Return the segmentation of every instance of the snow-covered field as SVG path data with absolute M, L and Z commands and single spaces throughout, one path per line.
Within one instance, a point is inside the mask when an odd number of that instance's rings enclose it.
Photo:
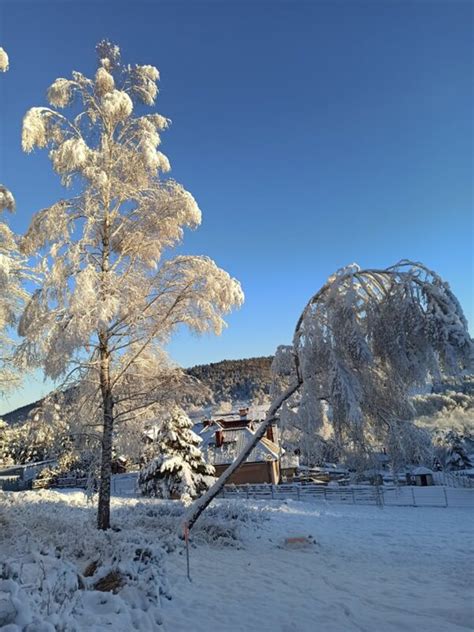
M 178 503 L 122 498 L 113 499 L 113 525 L 122 530 L 99 534 L 94 528 L 94 510 L 86 501 L 82 492 L 43 491 L 0 494 L 0 572 L 0 616 L 4 623 L 15 616 L 16 624 L 1 628 L 7 632 L 42 632 L 88 630 L 194 632 L 217 630 L 224 632 L 314 632 L 361 632 L 458 632 L 474 629 L 474 615 L 472 594 L 473 510 L 468 508 L 419 508 L 336 505 L 321 502 L 220 500 L 200 519 L 192 533 L 190 557 L 192 582 L 188 582 L 182 542 L 175 535 L 183 513 Z M 308 537 L 307 546 L 285 547 L 285 538 Z M 96 590 L 105 576 L 115 593 Z M 109 573 L 118 570 L 118 583 Z

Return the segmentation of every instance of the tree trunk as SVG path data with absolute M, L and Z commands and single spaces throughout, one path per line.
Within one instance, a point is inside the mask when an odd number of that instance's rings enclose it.
M 98 528 L 103 530 L 110 529 L 110 508 L 111 472 L 113 429 L 113 401 L 110 374 L 110 357 L 108 336 L 105 330 L 98 331 L 100 359 L 100 387 L 102 396 L 103 412 L 103 429 L 101 457 L 101 465 L 98 510 Z M 109 272 L 110 247 L 109 234 L 110 227 L 109 218 L 110 190 L 104 200 L 104 206 L 105 212 L 103 225 L 102 244 L 102 258 L 101 269 L 103 286 L 102 290 L 103 294 L 102 299 L 106 301 L 108 288 L 107 280 Z
M 258 429 L 247 445 L 242 451 L 234 462 L 227 468 L 216 482 L 203 496 L 193 503 L 185 517 L 183 528 L 190 530 L 201 514 L 210 503 L 221 490 L 232 475 L 247 458 L 257 444 L 264 435 L 268 426 L 275 420 L 277 412 L 281 406 L 299 387 L 301 381 L 297 381 L 288 388 L 271 406 L 266 416 L 265 420 Z
M 99 494 L 98 509 L 98 528 L 103 530 L 110 529 L 110 503 L 111 481 L 112 444 L 113 438 L 113 401 L 110 382 L 109 361 L 109 357 L 107 349 L 105 345 L 101 345 L 100 382 L 103 404 L 103 430 L 101 456 L 101 464 Z

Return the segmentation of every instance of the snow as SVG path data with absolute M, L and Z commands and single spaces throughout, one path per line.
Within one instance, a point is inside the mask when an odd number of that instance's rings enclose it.
M 470 588 L 473 577 L 469 564 L 469 555 L 473 548 L 472 511 L 456 509 L 424 509 L 336 506 L 289 501 L 269 503 L 249 502 L 247 506 L 262 507 L 270 519 L 255 532 L 249 532 L 242 550 L 199 548 L 191 550 L 191 584 L 185 578 L 185 559 L 175 556 L 169 581 L 174 600 L 164 605 L 164 617 L 171 631 L 180 632 L 188 631 L 191 620 L 193 632 L 207 632 L 210 628 L 230 632 L 269 630 L 280 632 L 346 631 L 385 632 L 454 632 L 473 628 L 474 616 Z M 288 550 L 284 545 L 285 538 L 314 536 L 317 545 L 299 550 Z
M 81 491 L 43 492 L 0 493 L 0 618 L 12 632 L 24 631 L 32 620 L 35 631 L 96 631 L 111 628 L 116 632 L 134 631 L 201 632 L 216 629 L 227 632 L 270 630 L 274 632 L 352 631 L 377 632 L 458 632 L 473 628 L 474 614 L 471 596 L 473 535 L 472 508 L 385 507 L 339 505 L 322 502 L 217 500 L 200 518 L 191 532 L 190 548 L 191 583 L 186 576 L 186 561 L 182 541 L 176 536 L 184 513 L 181 503 L 151 499 L 113 497 L 111 523 L 121 531 L 99 532 L 94 528 L 95 510 Z M 121 570 L 128 580 L 115 592 L 101 592 L 93 587 L 113 569 Z M 86 566 L 100 557 L 100 564 L 93 576 L 86 576 Z M 287 546 L 295 538 L 305 539 L 305 547 Z M 125 488 L 134 479 L 125 475 L 117 480 Z M 137 562 L 133 556 L 138 548 L 148 552 Z
M 422 475 L 433 474 L 433 470 L 430 469 L 423 466 L 419 466 L 412 469 L 411 474 L 414 475 Z
M 200 435 L 203 440 L 203 451 L 205 455 L 206 461 L 214 465 L 228 465 L 234 462 L 234 461 L 256 433 L 248 427 L 236 428 L 222 428 L 224 440 L 223 445 L 218 448 L 215 444 L 215 434 L 216 430 L 220 429 L 220 426 L 211 426 L 204 429 Z M 259 441 L 246 460 L 247 463 L 253 463 L 272 460 L 278 460 L 278 446 L 264 437 Z

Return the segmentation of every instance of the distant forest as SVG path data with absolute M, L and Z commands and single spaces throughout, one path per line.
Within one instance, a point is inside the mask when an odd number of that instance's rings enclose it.
M 249 401 L 262 398 L 269 393 L 271 381 L 271 373 L 270 369 L 273 358 L 272 356 L 266 356 L 237 360 L 225 360 L 220 362 L 195 366 L 187 370 L 188 374 L 197 379 L 210 389 L 215 403 L 227 401 Z

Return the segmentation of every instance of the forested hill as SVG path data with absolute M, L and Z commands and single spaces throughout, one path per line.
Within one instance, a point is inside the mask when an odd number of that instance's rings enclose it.
M 237 360 L 226 360 L 216 363 L 195 366 L 187 370 L 188 374 L 196 378 L 209 388 L 213 394 L 215 402 L 232 401 L 248 401 L 269 393 L 271 378 L 270 368 L 273 356 L 266 356 Z

